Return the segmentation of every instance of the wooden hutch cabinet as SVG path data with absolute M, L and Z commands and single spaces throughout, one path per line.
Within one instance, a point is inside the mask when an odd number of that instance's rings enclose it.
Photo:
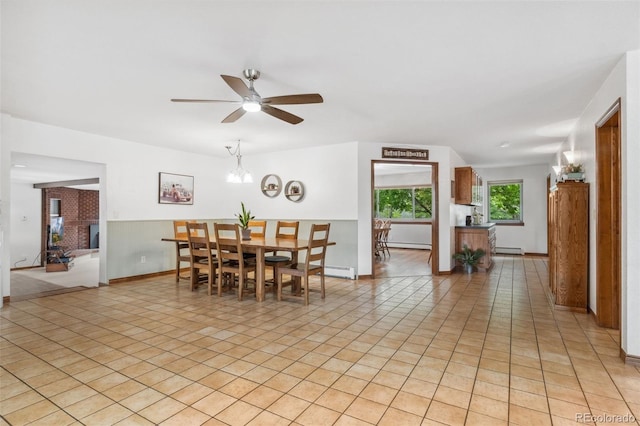
M 454 170 L 455 188 L 455 195 L 454 193 L 455 204 L 471 205 L 482 206 L 482 178 L 470 167 L 459 167 Z
M 589 243 L 588 239 L 589 191 L 589 184 L 581 182 L 560 182 L 549 192 L 549 234 L 550 238 L 549 269 L 549 285 L 554 303 L 557 308 L 562 308 L 586 313 L 588 300 L 588 279 Z

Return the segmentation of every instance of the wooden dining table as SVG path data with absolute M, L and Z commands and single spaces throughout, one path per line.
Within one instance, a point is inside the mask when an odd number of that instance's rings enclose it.
M 256 257 L 256 300 L 261 303 L 265 298 L 265 271 L 266 267 L 265 260 L 265 254 L 269 252 L 284 251 L 295 253 L 308 249 L 309 241 L 305 239 L 284 239 L 272 237 L 260 238 L 262 237 L 253 237 L 249 240 L 242 240 L 242 248 L 244 253 L 255 253 Z M 187 239 L 167 238 L 162 238 L 162 241 L 173 242 L 188 242 Z M 212 247 L 216 247 L 216 242 L 214 238 L 211 238 Z M 329 241 L 327 245 L 334 245 L 337 243 Z

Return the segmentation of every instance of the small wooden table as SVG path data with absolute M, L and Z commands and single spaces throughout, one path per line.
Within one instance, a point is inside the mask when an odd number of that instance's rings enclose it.
M 265 298 L 265 255 L 267 252 L 286 251 L 294 253 L 308 249 L 309 241 L 305 239 L 281 239 L 273 237 L 269 238 L 252 237 L 251 240 L 242 240 L 242 246 L 243 252 L 256 254 L 256 300 L 261 303 Z M 162 238 L 162 241 L 174 242 L 187 242 L 187 239 L 166 238 Z M 212 247 L 216 247 L 215 239 L 211 238 Z M 328 242 L 327 245 L 335 245 L 335 242 Z
M 51 272 L 68 271 L 70 265 L 68 264 L 72 261 L 72 257 L 66 256 L 63 250 L 57 246 L 49 248 L 45 251 L 46 257 L 45 272 Z

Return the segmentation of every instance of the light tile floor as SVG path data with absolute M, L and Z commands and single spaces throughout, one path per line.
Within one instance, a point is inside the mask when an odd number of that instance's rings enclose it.
M 264 304 L 248 299 L 240 303 L 233 294 L 209 297 L 204 287 L 192 293 L 183 281 L 177 288 L 171 276 L 9 303 L 0 310 L 0 424 L 61 425 L 71 424 L 254 425 L 298 424 L 302 425 L 559 424 L 623 423 L 636 423 L 640 415 L 640 369 L 622 363 L 618 356 L 618 332 L 597 327 L 590 316 L 551 309 L 545 293 L 547 266 L 543 258 L 501 257 L 489 274 L 405 277 L 355 281 L 328 278 L 327 299 L 322 301 L 317 292 L 311 295 L 311 306 L 305 307 L 298 299 L 277 303 L 270 294 Z

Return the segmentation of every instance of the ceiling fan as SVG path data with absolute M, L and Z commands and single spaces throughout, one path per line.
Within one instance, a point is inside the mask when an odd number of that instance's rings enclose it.
M 247 112 L 253 112 L 262 111 L 274 117 L 294 125 L 303 121 L 302 118 L 273 106 L 274 105 L 308 104 L 317 103 L 322 103 L 323 99 L 321 95 L 316 93 L 308 94 L 301 94 L 278 96 L 262 98 L 254 88 L 254 81 L 258 79 L 260 75 L 260 71 L 253 69 L 245 69 L 242 74 L 249 82 L 249 86 L 241 79 L 237 77 L 226 75 L 221 75 L 222 79 L 238 94 L 242 97 L 241 101 L 214 100 L 198 99 L 171 99 L 172 102 L 192 102 L 215 103 L 219 102 L 232 103 L 242 103 L 242 105 L 222 120 L 222 123 L 231 123 L 236 121 Z

